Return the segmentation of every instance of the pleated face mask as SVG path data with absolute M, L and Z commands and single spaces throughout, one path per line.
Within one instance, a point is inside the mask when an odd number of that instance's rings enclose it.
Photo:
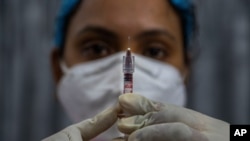
M 61 65 L 64 75 L 58 86 L 58 95 L 59 99 L 69 116 L 74 122 L 78 122 L 88 118 L 90 118 L 117 102 L 118 97 L 122 94 L 123 90 L 122 56 L 126 53 L 121 52 L 105 58 L 85 63 L 80 64 L 68 69 L 64 63 Z M 185 87 L 183 82 L 183 78 L 177 69 L 171 65 L 142 56 L 134 54 L 135 58 L 135 68 L 133 84 L 134 88 L 133 92 L 144 96 L 151 100 L 183 106 L 186 100 Z

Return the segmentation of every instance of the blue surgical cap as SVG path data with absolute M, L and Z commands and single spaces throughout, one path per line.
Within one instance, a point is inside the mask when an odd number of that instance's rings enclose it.
M 64 38 L 66 33 L 65 28 L 66 30 L 67 23 L 71 14 L 76 8 L 80 2 L 82 0 L 62 0 L 61 6 L 59 12 L 57 16 L 55 28 L 55 46 L 58 47 L 62 47 L 64 43 Z M 180 15 L 183 23 L 184 29 L 184 38 L 185 46 L 187 46 L 190 40 L 193 35 L 195 23 L 194 20 L 193 8 L 192 5 L 191 0 L 170 0 L 170 3 L 176 8 Z

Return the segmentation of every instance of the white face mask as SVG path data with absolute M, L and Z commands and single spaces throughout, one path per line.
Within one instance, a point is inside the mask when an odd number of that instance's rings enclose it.
M 122 55 L 124 57 L 125 51 L 102 59 L 77 65 L 69 69 L 62 63 L 62 68 L 65 74 L 65 75 L 61 80 L 58 86 L 58 93 L 59 99 L 69 115 L 75 123 L 91 117 L 117 102 L 118 97 L 122 94 L 123 90 Z M 142 95 L 152 100 L 164 103 L 169 103 L 183 106 L 186 100 L 185 87 L 181 76 L 178 70 L 171 65 L 142 56 L 133 54 L 135 57 L 135 71 L 133 75 L 134 79 L 133 78 L 134 88 L 133 93 Z

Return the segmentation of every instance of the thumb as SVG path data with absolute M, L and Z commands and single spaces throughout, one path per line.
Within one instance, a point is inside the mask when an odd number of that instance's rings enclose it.
M 95 137 L 99 134 L 106 130 L 110 127 L 116 122 L 117 118 L 117 113 L 119 112 L 119 108 L 116 104 L 116 106 L 114 106 L 105 110 L 94 117 L 90 119 L 85 120 L 79 123 L 72 125 L 72 128 L 76 128 L 79 130 L 82 137 L 82 140 L 89 140 Z
M 128 113 L 129 117 L 123 118 L 120 122 L 122 123 L 126 123 L 129 125 L 120 124 L 126 127 L 129 126 L 131 129 L 131 125 L 133 122 L 133 126 L 136 123 L 140 122 L 139 126 L 141 127 L 141 122 L 145 127 L 145 125 L 149 125 L 162 123 L 171 122 L 181 122 L 186 124 L 194 128 L 201 127 L 204 123 L 204 119 L 206 122 L 210 118 L 202 114 L 187 108 L 181 107 L 166 103 L 164 104 L 147 99 L 147 98 L 140 95 L 132 94 L 124 94 L 126 95 L 121 95 L 119 98 L 119 102 L 121 109 L 127 113 Z M 119 122 L 118 123 L 119 126 Z

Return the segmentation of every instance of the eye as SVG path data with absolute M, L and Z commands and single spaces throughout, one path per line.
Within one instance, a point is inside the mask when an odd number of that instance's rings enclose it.
M 81 52 L 83 56 L 84 57 L 89 60 L 92 60 L 105 57 L 111 54 L 112 52 L 112 51 L 109 44 L 107 42 L 99 40 L 95 40 L 91 41 L 88 41 L 82 44 L 81 47 Z
M 163 44 L 159 43 L 152 43 L 150 44 L 149 44 L 145 47 L 143 51 L 143 55 L 154 59 L 160 60 L 164 60 L 167 56 L 167 50 L 165 46 Z

